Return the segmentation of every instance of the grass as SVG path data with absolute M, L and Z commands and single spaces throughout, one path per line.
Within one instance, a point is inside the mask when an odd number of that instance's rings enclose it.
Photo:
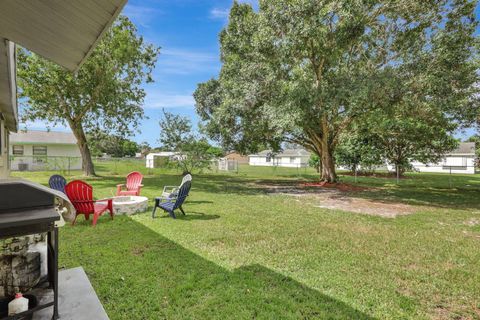
M 267 194 L 257 183 L 296 183 L 300 180 L 315 179 L 315 173 L 309 169 L 241 167 L 238 174 L 213 173 L 194 176 L 192 191 L 185 208 L 188 215 L 174 220 L 163 216 L 153 220 L 148 213 L 127 217 L 116 217 L 112 222 L 104 215 L 95 229 L 81 218 L 75 227 L 65 226 L 60 233 L 60 265 L 67 267 L 83 266 L 111 319 L 425 319 L 480 319 L 480 226 L 467 222 L 480 220 L 480 176 L 454 175 L 450 186 L 448 174 L 410 174 L 397 185 L 394 179 L 360 177 L 357 184 L 376 188 L 370 191 L 354 193 L 355 197 L 413 204 L 419 206 L 415 214 L 389 219 L 315 207 L 309 198 L 300 200 L 292 196 Z M 99 178 L 85 179 L 92 184 L 97 198 L 110 196 L 127 172 L 138 167 L 135 163 L 98 164 Z M 178 184 L 181 178 L 177 172 L 142 168 L 145 174 L 143 194 L 151 199 L 158 195 L 163 185 Z M 15 173 L 20 176 L 46 184 L 50 173 Z M 342 181 L 353 183 L 353 177 L 342 175 Z

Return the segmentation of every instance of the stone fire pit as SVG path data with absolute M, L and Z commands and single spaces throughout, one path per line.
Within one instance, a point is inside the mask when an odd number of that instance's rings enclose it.
M 147 211 L 148 203 L 148 198 L 140 196 L 118 196 L 113 198 L 113 210 L 116 215 L 130 215 Z

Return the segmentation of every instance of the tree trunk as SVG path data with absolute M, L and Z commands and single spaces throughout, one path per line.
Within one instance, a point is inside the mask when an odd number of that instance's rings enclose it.
M 76 124 L 70 123 L 70 126 L 77 140 L 77 144 L 79 148 L 82 158 L 82 168 L 85 176 L 96 176 L 93 162 L 91 157 L 91 153 L 87 143 L 86 135 L 85 134 L 83 128 L 81 124 Z
M 321 180 L 326 182 L 333 183 L 337 182 L 337 177 L 335 169 L 335 164 L 333 156 L 333 152 L 328 148 L 322 148 L 321 153 L 321 166 L 322 164 Z
M 395 174 L 400 178 L 404 177 L 405 172 L 405 170 L 406 172 L 405 167 L 398 163 L 395 163 L 394 166 L 395 170 Z

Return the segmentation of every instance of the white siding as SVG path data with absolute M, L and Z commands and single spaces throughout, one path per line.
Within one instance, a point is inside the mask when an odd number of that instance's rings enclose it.
M 273 166 L 273 162 L 271 159 L 269 163 L 266 161 L 266 157 L 258 156 L 249 156 L 249 165 L 256 166 Z
M 412 165 L 416 171 L 422 172 L 439 173 L 465 174 L 475 174 L 475 157 L 470 155 L 466 156 L 458 155 L 452 155 L 447 157 L 443 160 L 438 163 L 430 163 L 426 164 L 416 161 L 412 162 Z M 387 165 L 389 171 L 393 171 L 395 170 L 393 165 Z
M 281 157 L 271 158 L 269 163 L 267 161 L 267 157 L 263 156 L 249 156 L 249 165 L 256 166 L 272 166 L 289 167 L 296 168 L 301 167 L 305 167 L 308 165 L 308 161 L 309 157 L 299 156 L 285 157 Z
M 1 149 L 0 156 L 0 178 L 6 178 L 9 176 L 8 153 L 8 130 L 5 129 L 5 125 L 3 120 L 0 120 L 0 151 Z

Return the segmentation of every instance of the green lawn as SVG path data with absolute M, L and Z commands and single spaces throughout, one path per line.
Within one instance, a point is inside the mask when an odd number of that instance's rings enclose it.
M 358 185 L 375 187 L 374 190 L 358 192 L 351 196 L 418 205 L 418 210 L 415 214 L 389 219 L 320 208 L 313 206 L 313 199 L 269 194 L 261 187 L 262 183 L 296 184 L 300 180 L 315 179 L 313 170 L 258 168 L 241 167 L 239 173 L 194 175 L 192 191 L 185 208 L 187 215 L 176 220 L 162 216 L 152 221 L 149 213 L 129 217 L 117 217 L 112 221 L 104 215 L 95 229 L 81 218 L 75 227 L 68 225 L 61 229 L 60 265 L 69 268 L 83 265 L 111 319 L 439 319 L 480 319 L 480 224 L 470 223 L 480 220 L 480 176 L 453 176 L 450 189 L 448 175 L 411 174 L 397 185 L 393 179 L 359 177 Z M 98 165 L 99 178 L 89 179 L 98 198 L 112 195 L 116 184 L 121 182 L 125 173 L 141 166 L 134 162 L 114 165 L 107 163 Z M 143 194 L 151 199 L 160 193 L 163 185 L 178 184 L 181 178 L 177 172 L 158 169 L 148 171 L 142 168 L 145 174 Z M 46 184 L 50 173 L 15 173 L 21 176 Z M 341 176 L 343 181 L 353 183 L 353 177 Z

